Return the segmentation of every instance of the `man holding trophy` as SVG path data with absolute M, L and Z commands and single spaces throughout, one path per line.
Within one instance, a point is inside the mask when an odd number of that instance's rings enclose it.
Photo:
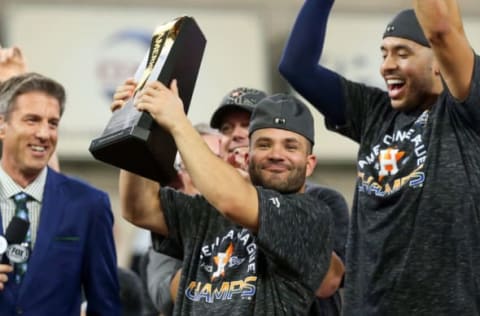
M 163 235 L 182 245 L 184 254 L 182 272 L 174 315 L 185 315 L 201 313 L 220 315 L 297 315 L 306 314 L 323 279 L 328 282 L 330 258 L 332 250 L 330 209 L 326 206 L 303 194 L 306 177 L 313 171 L 316 161 L 312 154 L 313 136 L 313 117 L 305 105 L 293 97 L 281 94 L 268 97 L 259 102 L 252 116 L 250 127 L 249 173 L 252 183 L 244 179 L 237 170 L 212 153 L 190 123 L 184 111 L 182 102 L 178 95 L 176 79 L 169 88 L 159 82 L 148 83 L 137 95 L 134 102 L 136 109 L 149 113 L 158 125 L 165 129 L 174 139 L 185 165 L 201 195 L 191 197 L 160 185 L 156 182 L 123 170 L 120 173 L 120 194 L 123 216 L 136 225 Z M 125 93 L 116 93 L 114 104 L 120 106 Z

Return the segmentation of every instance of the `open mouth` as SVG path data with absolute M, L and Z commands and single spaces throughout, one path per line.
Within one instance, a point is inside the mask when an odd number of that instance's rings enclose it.
M 389 94 L 390 98 L 394 99 L 399 97 L 405 85 L 405 81 L 401 79 L 387 79 L 386 81 Z

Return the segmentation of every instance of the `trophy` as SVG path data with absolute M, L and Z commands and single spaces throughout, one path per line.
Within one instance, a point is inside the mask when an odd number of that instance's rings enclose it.
M 149 113 L 135 109 L 132 96 L 121 109 L 114 111 L 101 136 L 92 140 L 89 150 L 95 159 L 159 182 L 164 186 L 177 176 L 173 166 L 177 148 L 171 135 L 155 122 Z M 153 34 L 150 47 L 135 74 L 135 79 L 138 84 L 134 94 L 139 91 L 150 81 L 157 80 L 168 86 L 173 79 L 177 79 L 179 94 L 183 102 L 185 111 L 187 114 L 206 43 L 206 39 L 193 18 L 184 16 L 157 27 Z

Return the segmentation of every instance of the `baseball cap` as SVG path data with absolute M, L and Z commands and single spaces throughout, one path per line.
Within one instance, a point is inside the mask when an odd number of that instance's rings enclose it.
M 313 146 L 314 142 L 314 119 L 308 107 L 300 100 L 292 95 L 284 94 L 275 94 L 261 100 L 257 105 L 254 110 L 251 117 L 249 129 L 249 137 L 255 131 L 259 129 L 268 128 L 284 129 L 301 135 L 308 139 Z
M 243 87 L 239 87 L 229 92 L 222 100 L 220 104 L 216 110 L 211 117 L 210 127 L 219 129 L 221 126 L 222 120 L 225 114 L 233 110 L 243 110 L 251 113 L 255 107 L 258 102 L 268 95 L 263 91 L 251 88 Z
M 414 10 L 408 9 L 400 12 L 389 22 L 387 26 L 383 35 L 383 38 L 388 37 L 397 37 L 407 39 L 415 42 L 421 45 L 426 47 L 430 47 L 429 43 L 425 36 L 416 16 Z

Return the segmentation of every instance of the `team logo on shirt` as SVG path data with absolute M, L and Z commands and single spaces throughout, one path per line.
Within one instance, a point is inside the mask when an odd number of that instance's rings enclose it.
M 230 243 L 226 250 L 227 251 L 217 253 L 217 255 L 213 257 L 213 260 L 216 265 L 216 270 L 212 275 L 211 280 L 213 281 L 216 279 L 225 275 L 225 269 L 229 263 L 232 256 L 233 250 L 233 245 L 234 244 Z
M 396 175 L 399 170 L 398 166 L 398 162 L 405 156 L 405 152 L 392 148 L 388 148 L 380 151 L 379 160 L 379 164 L 380 168 L 379 173 L 379 180 L 381 183 L 383 176 Z
M 424 111 L 417 119 L 411 127 L 405 130 L 397 130 L 392 133 L 383 135 L 380 141 L 370 147 L 370 151 L 366 154 L 360 154 L 358 162 L 358 176 L 360 179 L 359 191 L 368 194 L 382 197 L 391 195 L 406 186 L 413 188 L 422 187 L 425 180 L 423 169 L 427 154 L 424 142 L 423 131 L 428 118 L 428 111 Z
M 204 276 L 198 276 L 196 280 L 191 280 L 188 284 L 185 294 L 188 299 L 197 302 L 204 301 L 208 303 L 212 303 L 219 300 L 231 300 L 235 298 L 250 299 L 256 294 L 256 255 L 257 247 L 254 239 L 249 230 L 242 228 L 229 230 L 226 234 L 221 237 L 216 237 L 213 242 L 207 243 L 201 248 L 200 261 L 200 267 L 204 272 Z

